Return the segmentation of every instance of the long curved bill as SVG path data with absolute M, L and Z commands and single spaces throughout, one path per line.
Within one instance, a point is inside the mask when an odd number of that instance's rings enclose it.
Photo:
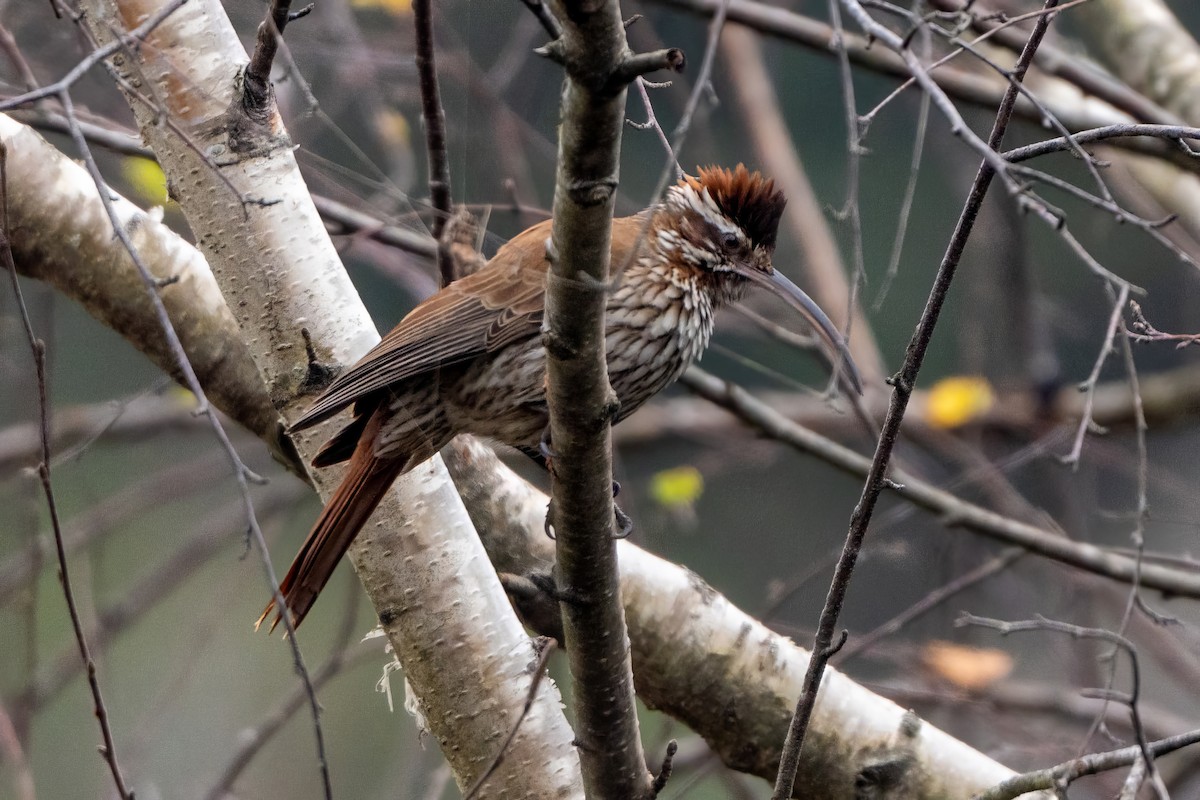
M 844 339 L 828 317 L 812 299 L 778 270 L 774 268 L 769 274 L 752 268 L 737 271 L 743 276 L 777 295 L 803 315 L 820 338 L 833 364 L 834 369 L 858 395 L 863 392 L 861 377 Z

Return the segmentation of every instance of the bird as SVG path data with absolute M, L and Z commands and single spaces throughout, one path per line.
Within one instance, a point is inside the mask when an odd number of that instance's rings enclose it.
M 347 474 L 326 504 L 279 587 L 295 627 L 302 622 L 348 547 L 396 478 L 433 456 L 457 434 L 466 433 L 497 440 L 543 461 L 548 420 L 542 328 L 552 220 L 543 220 L 514 237 L 477 271 L 446 286 L 418 305 L 360 361 L 334 379 L 290 428 L 294 432 L 314 427 L 352 406 L 352 419 L 325 443 L 311 463 L 318 469 L 348 460 Z M 806 318 L 832 362 L 843 386 L 861 395 L 863 385 L 843 337 L 819 306 L 773 266 L 772 258 L 786 198 L 771 179 L 738 163 L 737 168 L 704 167 L 668 188 L 662 200 L 638 214 L 612 220 L 611 262 L 615 278 L 607 288 L 605 348 L 610 383 L 620 403 L 614 425 L 674 381 L 707 348 L 718 309 L 740 299 L 750 286 L 765 287 L 786 301 Z M 283 612 L 272 598 L 255 627 L 275 611 L 273 630 Z

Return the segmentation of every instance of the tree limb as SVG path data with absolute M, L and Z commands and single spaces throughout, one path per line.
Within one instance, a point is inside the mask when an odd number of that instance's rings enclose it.
M 247 120 L 236 88 L 247 59 L 218 1 L 193 0 L 160 29 L 142 52 L 127 54 L 115 67 L 127 83 L 150 93 L 162 107 L 149 107 L 140 98 L 128 97 L 144 137 L 152 145 L 241 329 L 273 403 L 289 418 L 302 410 L 308 368 L 297 319 L 302 321 L 322 359 L 337 364 L 352 362 L 378 341 L 378 334 L 345 273 L 302 180 L 277 110 L 262 119 Z M 459 784 L 467 786 L 491 756 L 491 734 L 515 719 L 524 703 L 531 677 L 524 669 L 533 657 L 532 646 L 509 607 L 442 464 L 435 459 L 400 481 L 350 553 L 423 708 L 432 732 L 439 738 Z M 574 793 L 579 775 L 556 691 L 543 683 L 536 714 L 527 719 L 513 745 L 519 751 L 492 777 L 492 790 L 537 798 Z M 87 21 L 101 41 L 143 12 L 148 0 L 87 0 Z M 165 115 L 187 129 L 192 140 L 186 142 L 158 121 Z M 312 474 L 322 492 L 332 491 L 335 469 Z M 318 439 L 312 434 L 295 440 L 304 457 L 314 454 Z M 457 643 L 453 659 L 441 652 L 446 641 Z

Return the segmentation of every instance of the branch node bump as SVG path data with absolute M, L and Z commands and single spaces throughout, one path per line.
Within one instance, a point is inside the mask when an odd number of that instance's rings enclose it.
M 643 75 L 662 70 L 682 72 L 686 66 L 686 56 L 680 48 L 669 48 L 661 50 L 627 55 L 620 63 L 610 79 L 610 89 L 619 90 Z
M 552 41 L 540 47 L 534 49 L 534 54 L 544 57 L 561 65 L 565 65 L 566 61 L 564 47 L 561 37 Z
M 601 178 L 603 179 L 578 181 L 571 183 L 567 189 L 573 202 L 583 207 L 593 207 L 607 203 L 615 192 L 618 186 L 618 181 L 615 177 Z
M 657 797 L 666 786 L 673 769 L 673 760 L 678 750 L 678 744 L 676 740 L 672 739 L 668 743 L 661 767 L 652 784 L 652 796 Z

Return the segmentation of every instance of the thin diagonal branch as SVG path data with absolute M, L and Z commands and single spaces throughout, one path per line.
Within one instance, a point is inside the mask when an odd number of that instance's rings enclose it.
M 158 291 L 158 283 L 140 255 L 127 230 L 121 225 L 109 190 L 80 130 L 71 124 L 72 138 L 83 157 L 84 165 L 93 180 L 116 237 L 129 255 L 150 299 L 157 319 L 185 383 L 197 399 L 196 413 L 206 418 L 218 442 L 226 454 L 232 467 L 246 516 L 249 537 L 261 556 L 267 578 L 277 602 L 283 602 L 267 545 L 255 512 L 249 485 L 263 480 L 247 467 L 234 447 L 209 401 L 190 362 Z M 318 762 L 326 797 L 333 797 L 318 704 L 309 673 L 289 619 L 285 621 L 294 666 L 307 690 L 314 732 Z M 74 121 L 74 106 L 69 92 L 65 89 L 57 94 L 68 122 Z
M 159 9 L 138 26 L 103 46 L 98 47 L 82 59 L 60 80 L 13 98 L 0 102 L 0 111 L 27 105 L 48 97 L 58 95 L 67 90 L 80 79 L 94 66 L 130 44 L 144 39 L 189 0 L 172 0 Z
M 1013 79 L 997 113 L 983 159 L 964 208 L 941 263 L 923 313 L 908 347 L 904 363 L 893 381 L 894 390 L 861 498 L 853 513 L 843 552 L 837 566 L 819 623 L 809 667 L 784 748 L 772 800 L 785 800 L 791 796 L 804 739 L 827 661 L 834 653 L 835 629 L 859 552 L 880 494 L 887 483 L 886 474 L 909 400 L 958 265 L 989 187 L 1000 166 L 995 163 L 1018 96 L 1015 84 L 1021 81 L 1049 25 L 1050 14 L 1038 18 L 1013 72 Z M 842 0 L 848 11 L 871 33 L 876 27 L 895 38 L 899 38 L 874 23 L 856 0 Z M 935 106 L 945 95 L 931 92 L 928 75 L 919 63 L 910 63 L 914 76 L 932 96 Z M 1059 0 L 1046 0 L 1045 8 L 1053 9 Z M 916 57 L 905 50 L 906 61 L 916 61 Z
M 1039 555 L 1108 578 L 1128 583 L 1138 579 L 1141 586 L 1173 595 L 1200 598 L 1200 576 L 1191 570 L 1158 564 L 1142 564 L 1139 571 L 1136 560 L 1118 552 L 1064 537 L 1061 532 L 1025 523 L 965 501 L 947 491 L 899 470 L 893 470 L 882 488 L 939 516 L 948 524 L 976 532 L 1007 544 L 1017 545 Z M 871 460 L 786 418 L 741 388 L 707 374 L 693 366 L 681 379 L 693 391 L 727 409 L 769 436 L 821 459 L 845 472 L 861 478 L 870 474 Z
M 1082 777 L 1133 765 L 1142 755 L 1142 746 L 1134 745 L 1122 749 L 1079 757 L 1050 768 L 1016 776 L 976 796 L 973 800 L 1012 800 L 1028 793 L 1040 790 L 1055 791 Z M 1200 743 L 1200 730 L 1194 730 L 1182 734 L 1148 743 L 1148 750 L 1157 757 Z

